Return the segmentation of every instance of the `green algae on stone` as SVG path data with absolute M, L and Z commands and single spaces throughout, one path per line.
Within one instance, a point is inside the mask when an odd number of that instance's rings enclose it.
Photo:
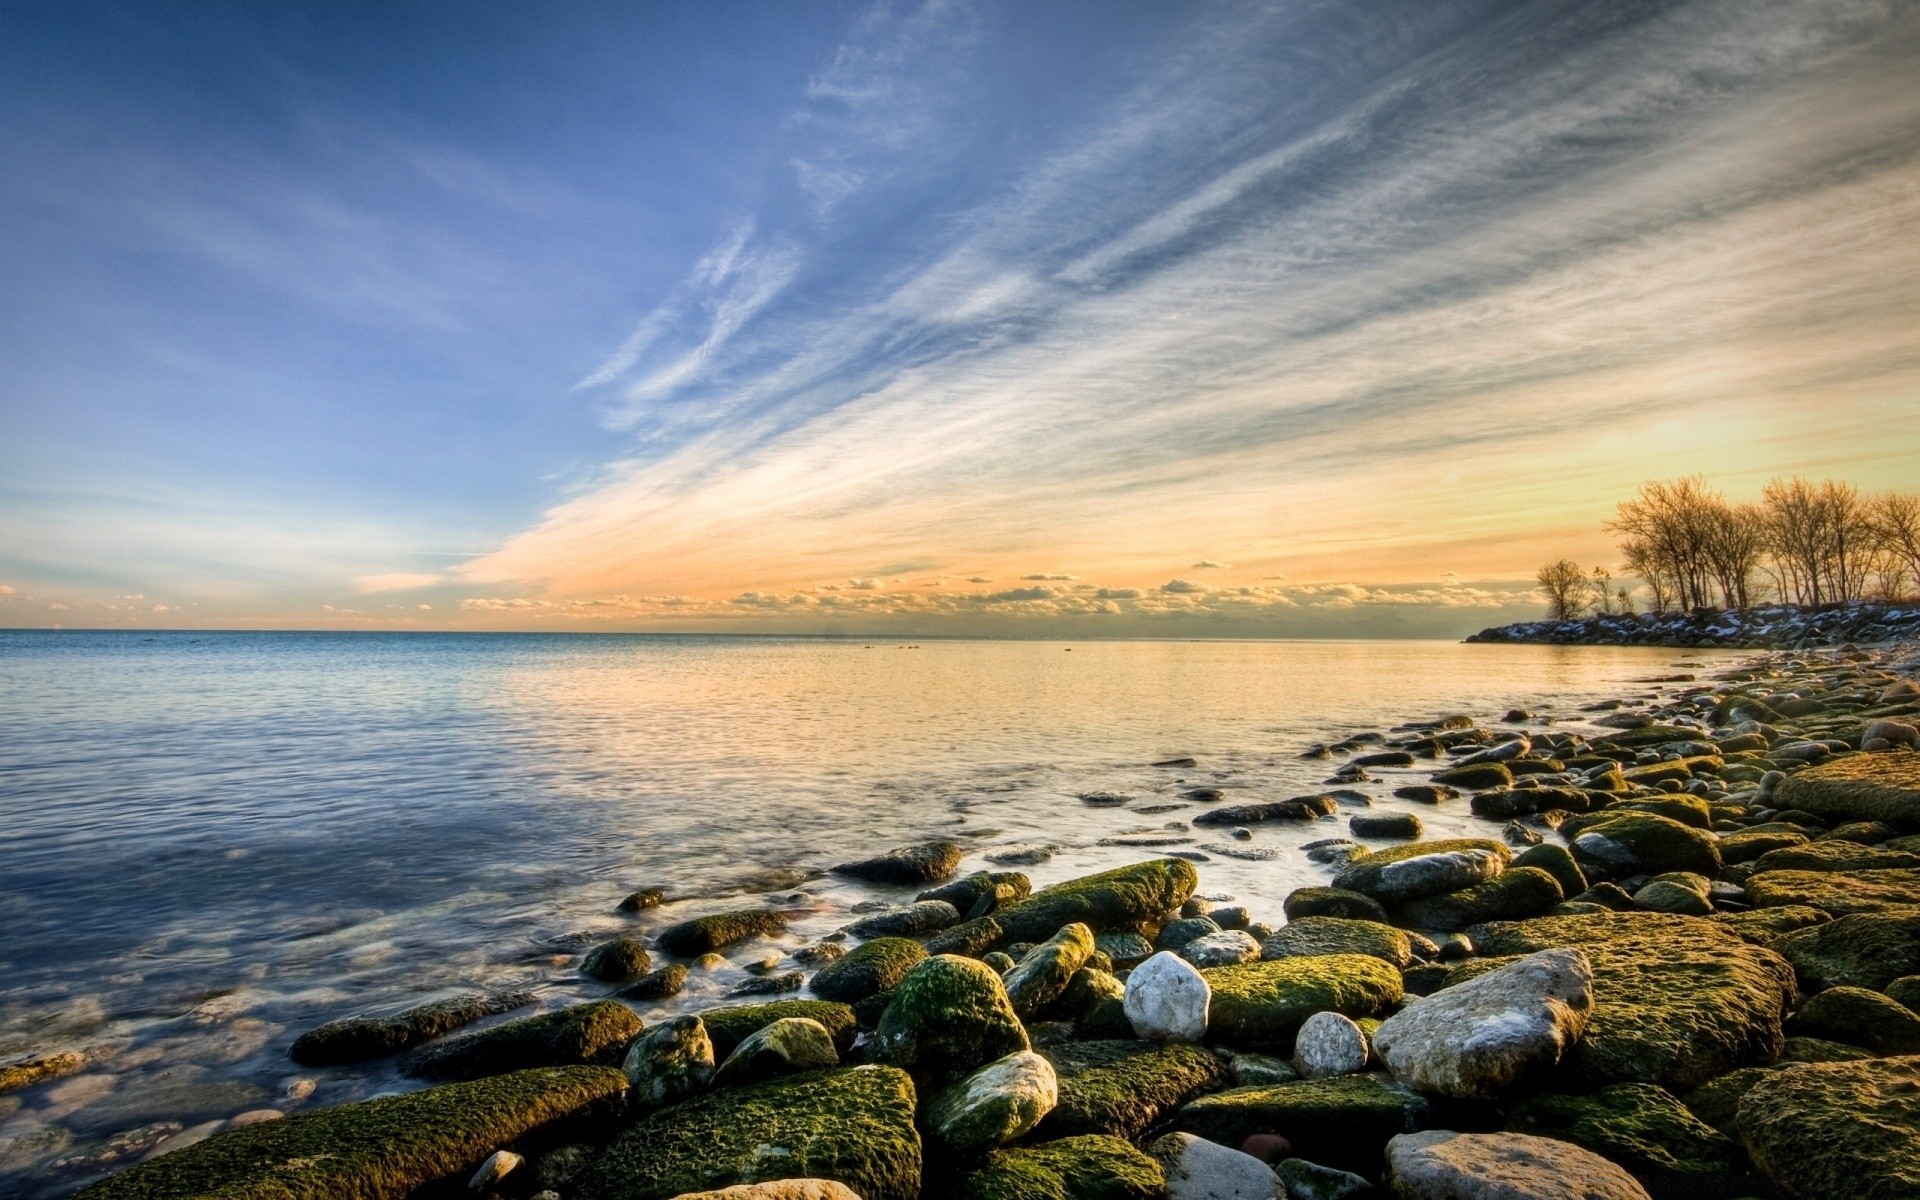
M 471 1079 L 534 1067 L 619 1064 L 629 1042 L 643 1030 L 642 1021 L 618 1001 L 602 1000 L 504 1023 L 420 1048 L 404 1065 L 408 1074 L 439 1080 Z
M 790 1178 L 820 1178 L 845 1184 L 865 1200 L 915 1200 L 921 1185 L 921 1144 L 913 1123 L 917 1092 L 905 1073 L 885 1066 L 862 1066 L 786 1076 L 743 1087 L 717 1091 L 653 1113 L 628 1128 L 582 1173 L 572 1194 L 582 1200 L 664 1200 L 690 1192 Z
M 1798 809 L 1824 817 L 1851 820 L 1878 820 L 1905 826 L 1920 825 L 1920 754 L 1851 754 L 1794 773 L 1781 782 L 1773 795 L 1778 808 Z
M 1334 878 L 1335 888 L 1360 892 L 1385 902 L 1396 902 L 1453 890 L 1492 878 L 1509 864 L 1513 852 L 1504 843 L 1487 839 L 1463 838 L 1411 843 L 1371 851 L 1349 861 Z
M 1385 923 L 1388 919 L 1384 906 L 1378 901 L 1362 893 L 1331 887 L 1303 887 L 1290 892 L 1283 902 L 1283 912 L 1289 922 L 1312 916 L 1367 920 Z
M 1636 786 L 1654 786 L 1668 781 L 1685 783 L 1697 774 L 1716 775 L 1725 764 L 1719 755 L 1698 755 L 1639 766 L 1624 767 L 1622 772 L 1627 783 Z
M 1548 841 L 1527 849 L 1516 855 L 1509 865 L 1510 869 L 1525 867 L 1543 870 L 1554 877 L 1560 885 L 1564 896 L 1573 897 L 1587 890 L 1589 882 L 1570 852 L 1564 846 Z
M 1442 770 L 1432 776 L 1433 783 L 1477 791 L 1511 787 L 1515 776 L 1505 764 L 1496 762 L 1457 766 Z
M 1812 990 L 1851 985 L 1879 991 L 1901 976 L 1920 973 L 1920 909 L 1902 909 L 1844 916 L 1830 922 L 1782 934 L 1769 944 L 1792 965 L 1799 978 Z
M 1722 868 L 1714 835 L 1655 813 L 1607 811 L 1573 835 L 1570 848 L 1577 862 L 1590 877 L 1613 878 L 1687 870 L 1711 877 Z
M 1739 1101 L 1750 1088 L 1777 1068 L 1769 1066 L 1741 1068 L 1712 1080 L 1685 1094 L 1681 1101 L 1691 1113 L 1715 1129 L 1732 1136 Z
M 529 1070 L 304 1113 L 233 1129 L 126 1170 L 80 1193 L 86 1200 L 399 1200 L 443 1179 L 464 1180 L 492 1151 L 527 1139 L 540 1140 L 566 1127 L 609 1119 L 620 1105 L 628 1083 L 621 1071 L 599 1067 L 568 1067 Z
M 1067 925 L 1022 957 L 1003 975 L 1002 982 L 1016 1013 L 1024 1019 L 1034 1019 L 1063 995 L 1075 976 L 1086 964 L 1095 950 L 1094 934 L 1085 924 L 1075 922 Z
M 1451 932 L 1488 921 L 1521 919 L 1543 915 L 1565 899 L 1560 883 L 1547 871 L 1532 867 L 1512 867 L 1487 882 L 1439 895 L 1407 901 L 1396 908 L 1394 917 L 1402 923 L 1420 929 Z
M 1806 1199 L 1847 1197 L 1851 1200 L 1909 1200 L 1920 1195 L 1920 1056 L 1841 1063 L 1794 1065 L 1766 1073 L 1740 1098 L 1735 1121 L 1738 1136 L 1756 1165 L 1795 1196 Z
M 532 1004 L 535 998 L 531 992 L 511 992 L 491 995 L 472 995 L 427 1002 L 385 1018 L 356 1017 L 330 1022 L 299 1036 L 289 1050 L 289 1057 L 301 1065 L 320 1066 L 361 1062 L 396 1054 L 484 1018 Z
M 1796 903 L 1819 908 L 1838 916 L 1920 906 L 1920 869 L 1879 869 L 1846 872 L 1781 870 L 1755 874 L 1745 883 L 1749 899 L 1757 908 Z
M 902 979 L 866 1047 L 869 1060 L 905 1069 L 930 1094 L 989 1062 L 1031 1047 L 999 976 L 979 961 L 952 955 L 937 955 L 920 962 Z
M 925 938 L 924 945 L 929 955 L 949 954 L 977 958 L 1006 940 L 1005 931 L 993 916 L 985 916 L 966 921 Z
M 1540 1094 L 1523 1100 L 1510 1111 L 1508 1131 L 1556 1138 L 1584 1147 L 1620 1165 L 1645 1184 L 1657 1186 L 1722 1180 L 1736 1172 L 1742 1154 L 1731 1138 L 1700 1119 L 1666 1090 L 1647 1084 L 1617 1084 L 1587 1095 Z
M 753 937 L 782 933 L 786 927 L 785 917 L 770 909 L 750 909 L 725 912 L 696 918 L 667 927 L 656 936 L 656 945 L 665 953 L 690 958 L 713 952 Z
M 1883 993 L 1910 1010 L 1920 1014 L 1920 975 L 1907 975 L 1897 977 L 1886 984 Z
M 1108 971 L 1087 965 L 1074 974 L 1064 992 L 1039 1015 L 1045 1019 L 1072 1021 L 1080 1031 L 1103 1005 L 1123 1003 L 1125 984 Z M 1091 1036 L 1083 1031 L 1078 1036 Z
M 988 897 L 993 897 L 995 908 L 1027 898 L 1032 892 L 1031 881 L 1024 873 L 1012 871 L 985 871 L 973 873 L 938 887 L 920 892 L 915 899 L 920 901 L 937 900 L 952 904 L 963 916 L 970 916 L 975 906 Z
M 1404 992 L 1400 973 L 1385 961 L 1371 955 L 1331 954 L 1262 961 L 1210 969 L 1200 972 L 1212 990 L 1208 1040 L 1238 1048 L 1290 1054 L 1300 1025 L 1315 1012 L 1335 1011 L 1351 1018 L 1374 1017 L 1387 1013 Z
M 1894 1000 L 1878 992 L 1855 986 L 1838 986 L 1816 994 L 1795 1013 L 1791 1026 L 1794 1033 L 1868 1048 L 1882 1055 L 1920 1055 L 1920 1017 Z
M 1327 916 L 1305 916 L 1292 920 L 1261 944 L 1261 954 L 1266 960 L 1342 953 L 1371 955 L 1402 969 L 1412 962 L 1412 944 L 1406 932 L 1380 921 Z
M 651 967 L 651 958 L 644 946 L 637 938 L 622 935 L 599 945 L 586 955 L 581 964 L 581 972 L 591 978 L 610 983 L 622 982 L 646 973 Z
M 824 999 L 850 1004 L 875 994 L 892 990 L 911 968 L 927 957 L 927 952 L 921 944 L 908 938 L 884 937 L 867 942 L 823 968 L 810 981 L 810 990 Z
M 1834 919 L 1823 910 L 1801 905 L 1784 905 L 1777 907 L 1715 914 L 1710 920 L 1753 944 L 1769 945 L 1773 939 L 1796 930 L 1826 923 Z
M 1123 1139 L 1099 1135 L 1086 1135 L 993 1153 L 981 1167 L 959 1179 L 948 1193 L 954 1200 L 1165 1200 L 1166 1182 L 1161 1164 Z
M 1920 867 L 1920 854 L 1891 850 L 1841 839 L 1827 838 L 1801 845 L 1784 847 L 1767 852 L 1753 862 L 1756 872 L 1787 871 L 1848 871 Z
M 714 1047 L 715 1059 L 722 1062 L 750 1035 L 781 1019 L 799 1017 L 817 1021 L 832 1034 L 838 1051 L 843 1055 L 850 1049 L 859 1029 L 853 1009 L 847 1004 L 832 1001 L 793 999 L 711 1009 L 699 1013 Z
M 1179 908 L 1193 893 L 1199 881 L 1193 864 L 1179 858 L 1151 860 L 1071 880 L 1046 888 L 1026 900 L 996 912 L 991 919 L 998 923 L 1006 941 L 1041 943 L 1070 923 L 1085 923 L 1095 934 L 1126 931 Z
M 1854 1061 L 1878 1056 L 1872 1052 L 1859 1046 L 1808 1036 L 1789 1036 L 1784 1041 L 1781 1056 L 1775 1065 L 1798 1063 Z
M 1751 862 L 1774 850 L 1809 844 L 1810 840 L 1806 834 L 1798 831 L 1750 829 L 1722 837 L 1717 844 L 1724 864 L 1737 864 Z
M 1038 1128 L 1042 1137 L 1057 1137 L 1098 1133 L 1134 1139 L 1160 1123 L 1167 1115 L 1201 1093 L 1223 1087 L 1229 1080 L 1228 1066 L 1218 1055 L 1201 1047 L 1178 1043 L 1154 1043 L 1125 1039 L 1068 1042 L 1040 1050 L 1055 1068 L 1059 1101 Z
M 1664 816 L 1696 829 L 1710 829 L 1713 818 L 1711 810 L 1705 799 L 1685 794 L 1665 794 L 1655 796 L 1615 801 L 1605 812 L 1644 812 Z
M 1262 1086 L 1238 1088 L 1200 1097 L 1176 1112 L 1173 1127 L 1234 1148 L 1254 1133 L 1277 1133 L 1321 1163 L 1371 1175 L 1378 1172 L 1385 1143 L 1393 1136 L 1429 1128 L 1435 1118 L 1430 1099 L 1380 1073 L 1374 1072 Z

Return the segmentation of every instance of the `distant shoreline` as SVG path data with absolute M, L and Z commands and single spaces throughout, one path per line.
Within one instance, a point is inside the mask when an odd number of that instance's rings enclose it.
M 1488 628 L 1464 639 L 1466 643 L 1588 645 L 1780 650 L 1894 641 L 1920 634 L 1920 601 L 1900 603 L 1857 601 L 1823 606 L 1768 605 L 1739 610 L 1698 609 L 1660 614 L 1611 614 L 1564 621 L 1544 620 Z

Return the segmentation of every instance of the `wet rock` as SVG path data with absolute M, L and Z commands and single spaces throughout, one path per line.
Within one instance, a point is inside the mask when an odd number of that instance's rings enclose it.
M 964 1159 L 988 1152 L 1033 1130 L 1058 1102 L 1058 1087 L 1054 1067 L 1045 1057 L 1029 1051 L 1008 1055 L 981 1068 L 935 1095 L 928 1106 L 925 1124 L 931 1138 L 948 1157 Z
M 880 993 L 892 991 L 912 968 L 927 957 L 927 952 L 919 943 L 906 938 L 884 937 L 867 942 L 819 971 L 810 981 L 810 990 L 825 999 L 850 1004 Z
M 954 906 L 944 901 L 926 900 L 866 917 L 847 926 L 845 932 L 851 936 L 864 939 L 871 938 L 908 936 L 936 932 L 959 924 L 960 914 Z
M 498 1147 L 579 1123 L 600 1121 L 614 1114 L 628 1084 L 622 1072 L 597 1066 L 529 1070 L 325 1109 L 234 1129 L 121 1172 L 80 1193 L 89 1200 L 152 1200 L 157 1197 L 215 1196 L 304 1197 L 341 1196 L 400 1197 L 442 1181 L 461 1182 Z
M 615 993 L 620 999 L 647 1002 L 670 998 L 680 993 L 684 988 L 689 969 L 683 964 L 670 963 L 654 970 Z
M 1081 793 L 1079 797 L 1083 803 L 1095 808 L 1118 807 L 1124 806 L 1134 798 L 1127 795 L 1102 791 Z
M 581 964 L 581 972 L 591 978 L 610 983 L 622 982 L 647 972 L 651 965 L 651 957 L 637 937 L 621 936 L 598 945 L 586 955 Z
M 778 995 L 800 990 L 805 981 L 804 975 L 797 971 L 789 971 L 752 978 L 736 984 L 728 989 L 727 996 L 732 997 L 742 997 Z
M 1198 938 L 1220 932 L 1220 927 L 1207 916 L 1194 916 L 1181 918 L 1167 922 L 1161 929 L 1155 939 L 1155 949 L 1163 951 L 1176 951 Z
M 658 906 L 666 901 L 664 890 L 658 887 L 646 887 L 630 893 L 617 906 L 620 911 L 635 912 Z
M 819 1022 L 803 1017 L 788 1017 L 773 1022 L 744 1038 L 713 1074 L 714 1087 L 735 1087 L 760 1082 L 780 1076 L 828 1068 L 838 1065 L 839 1059 L 833 1035 Z
M 1006 939 L 1005 932 L 992 915 L 972 919 L 934 934 L 923 941 L 929 955 L 952 954 L 967 957 L 978 957 Z
M 1178 954 L 1197 967 L 1203 968 L 1236 964 L 1255 960 L 1261 956 L 1261 944 L 1243 930 L 1235 929 L 1222 931 L 1195 939 L 1179 949 Z
M 1341 1169 L 1376 1175 L 1380 1167 L 1382 1146 L 1396 1134 L 1429 1127 L 1433 1117 L 1431 1101 L 1379 1072 L 1257 1087 L 1243 1087 L 1196 1098 L 1174 1114 L 1174 1127 L 1226 1145 L 1238 1145 L 1255 1133 L 1275 1133 L 1287 1138 L 1294 1146 L 1313 1147 L 1316 1160 Z
M 1740 1099 L 1734 1125 L 1755 1165 L 1798 1197 L 1857 1197 L 1861 1200 L 1883 1200 L 1920 1195 L 1920 1157 L 1913 1150 L 1920 1142 L 1920 1058 L 1909 1057 L 1845 1063 L 1797 1065 L 1763 1073 Z
M 1412 960 L 1412 945 L 1407 933 L 1381 921 L 1328 916 L 1302 916 L 1290 922 L 1260 945 L 1260 956 L 1267 960 L 1333 954 L 1364 954 L 1379 958 L 1397 967 L 1406 967 Z
M 1910 754 L 1849 754 L 1789 775 L 1775 791 L 1779 807 L 1807 811 L 1822 817 L 1849 820 L 1879 820 L 1901 825 L 1920 825 L 1920 758 Z
M 778 1020 L 793 1017 L 804 1017 L 818 1022 L 833 1034 L 837 1049 L 843 1054 L 850 1048 L 857 1034 L 857 1022 L 852 1008 L 846 1004 L 821 1000 L 790 999 L 756 1004 L 721 1007 L 703 1011 L 699 1015 L 712 1042 L 716 1060 L 723 1061 L 747 1036 Z
M 1646 1190 L 1624 1169 L 1570 1142 L 1516 1133 L 1460 1133 L 1438 1130 L 1396 1136 L 1387 1145 L 1387 1156 L 1394 1192 L 1405 1200 L 1619 1200 L 1649 1200 Z
M 940 840 L 895 849 L 874 857 L 838 865 L 831 869 L 835 873 L 876 883 L 897 884 L 938 883 L 957 871 L 964 849 L 956 842 Z
M 1336 888 L 1364 893 L 1388 904 L 1399 903 L 1456 890 L 1487 881 L 1501 872 L 1512 858 L 1511 851 L 1501 843 L 1483 839 L 1453 839 L 1391 847 L 1360 856 L 1339 872 L 1333 882 Z
M 991 1155 L 981 1167 L 953 1184 L 952 1200 L 1166 1200 L 1166 1180 L 1160 1164 L 1124 1140 L 1100 1135 L 1086 1135 L 1023 1148 L 1001 1150 Z
M 984 916 L 999 908 L 1026 898 L 1031 894 L 1031 882 L 1025 874 L 1012 871 L 975 872 L 939 887 L 921 892 L 915 899 L 922 901 L 937 900 L 952 904 L 957 911 L 967 917 Z M 982 911 L 974 910 L 984 904 Z
M 1247 825 L 1270 821 L 1309 821 L 1332 815 L 1337 808 L 1337 802 L 1328 796 L 1308 796 L 1283 800 L 1216 808 L 1195 817 L 1192 823 L 1198 827 Z
M 1558 880 L 1544 870 L 1528 867 L 1510 868 L 1492 879 L 1467 888 L 1404 902 L 1395 909 L 1396 920 L 1427 931 L 1456 931 L 1487 921 L 1516 920 L 1545 914 L 1564 899 Z
M 1413 814 L 1395 813 L 1357 814 L 1349 819 L 1349 830 L 1356 838 L 1389 838 L 1416 839 L 1422 836 L 1423 828 L 1419 818 Z
M 1859 987 L 1841 986 L 1820 992 L 1807 1001 L 1793 1018 L 1791 1029 L 1793 1033 L 1866 1047 L 1881 1055 L 1920 1055 L 1920 1017 L 1886 995 Z
M 1278 1180 L 1271 1168 L 1263 1161 L 1240 1151 L 1185 1133 L 1174 1133 L 1158 1139 L 1149 1149 L 1166 1171 L 1168 1200 L 1273 1200 L 1278 1191 Z
M 1299 1078 L 1299 1072 L 1286 1060 L 1266 1055 L 1248 1052 L 1230 1053 L 1228 1064 L 1234 1086 L 1264 1086 L 1281 1083 L 1296 1082 Z
M 624 1058 L 622 1069 L 631 1085 L 631 1101 L 641 1110 L 666 1106 L 705 1091 L 712 1083 L 716 1060 L 713 1045 L 701 1018 L 684 1014 L 649 1030 L 634 1040 Z
M 1637 907 L 1654 912 L 1700 916 L 1710 915 L 1714 911 L 1712 903 L 1702 891 L 1686 887 L 1667 879 L 1655 879 L 1632 894 Z
M 1290 923 L 1309 916 L 1321 916 L 1376 921 L 1385 924 L 1388 918 L 1385 908 L 1375 899 L 1362 893 L 1329 887 L 1306 887 L 1295 889 L 1283 901 L 1283 911 Z
M 1126 982 L 1122 1009 L 1136 1036 L 1152 1041 L 1196 1042 L 1206 1035 L 1210 1019 L 1211 989 L 1205 977 L 1191 965 L 1170 952 L 1161 951 L 1133 970 Z
M 1721 863 L 1712 833 L 1690 827 L 1670 818 L 1651 813 L 1625 812 L 1616 815 L 1606 814 L 1574 836 L 1570 845 L 1575 859 L 1589 876 L 1601 878 L 1622 878 L 1639 874 L 1657 874 L 1674 871 L 1689 871 L 1711 876 L 1719 872 Z
M 1058 1084 L 1058 1104 L 1040 1125 L 1039 1134 L 1047 1138 L 1099 1133 L 1132 1139 L 1159 1125 L 1167 1115 L 1199 1094 L 1218 1088 L 1228 1081 L 1228 1069 L 1215 1053 L 1195 1045 L 1174 1042 L 1154 1043 L 1125 1038 L 1071 1042 L 1045 1048 L 1040 1052 L 1053 1064 Z
M 1094 935 L 1085 925 L 1076 922 L 1063 927 L 1059 932 L 1027 953 L 1004 975 L 1003 985 L 1016 1013 L 1023 1018 L 1030 1018 L 1041 1012 L 1061 996 L 1074 976 L 1086 963 L 1095 950 Z
M 1492 1099 L 1518 1083 L 1543 1074 L 1558 1064 L 1586 1027 L 1594 1005 L 1594 986 L 1590 962 L 1578 948 L 1537 952 L 1419 1000 L 1384 1021 L 1373 1037 L 1377 1052 L 1396 1078 L 1425 1092 L 1463 1098 Z
M 694 958 L 752 938 L 785 932 L 786 922 L 781 914 L 768 908 L 727 912 L 699 917 L 667 927 L 656 936 L 656 944 L 663 952 L 686 958 Z
M 1131 967 L 1143 961 L 1154 953 L 1152 942 L 1136 932 L 1120 932 L 1097 935 L 1095 941 L 1096 951 L 1105 954 L 1115 967 L 1124 968 Z
M 0 1068 L 0 1094 L 34 1084 L 76 1073 L 87 1066 L 87 1056 L 74 1052 L 64 1052 L 29 1058 Z M 335 1023 L 341 1026 L 346 1022 Z
M 1911 1011 L 1920 1013 L 1920 975 L 1899 976 L 1888 983 L 1883 990 L 1888 997 Z
M 870 1061 L 903 1068 L 931 1094 L 990 1062 L 1031 1047 L 998 974 L 975 960 L 939 954 L 916 965 L 900 982 L 866 1049 Z
M 997 921 L 1008 940 L 1039 942 L 1049 937 L 1069 923 L 1083 923 L 1096 934 L 1124 931 L 1178 908 L 1196 889 L 1199 877 L 1191 862 L 1169 858 L 1139 863 L 1049 887 L 987 919 Z
M 296 1063 L 317 1066 L 360 1062 L 396 1054 L 481 1019 L 531 1004 L 534 998 L 531 992 L 513 992 L 490 995 L 469 995 L 417 1005 L 393 1016 L 381 1018 L 358 1017 L 327 1023 L 298 1037 L 288 1052 Z M 0 1071 L 0 1091 L 6 1090 L 5 1073 L 20 1070 L 19 1066 Z M 84 1064 L 81 1055 L 63 1056 Z
M 1367 1067 L 1370 1056 L 1367 1037 L 1357 1024 L 1341 1014 L 1329 1011 L 1314 1014 L 1303 1023 L 1296 1038 L 1292 1064 L 1301 1078 L 1314 1079 L 1360 1072 Z
M 1511 1110 L 1508 1131 L 1556 1138 L 1579 1145 L 1623 1167 L 1656 1194 L 1708 1190 L 1712 1185 L 1730 1182 L 1740 1169 L 1741 1150 L 1728 1136 L 1697 1117 L 1678 1100 L 1660 1088 L 1643 1084 L 1620 1084 L 1586 1095 L 1539 1094 L 1521 1101 Z
M 1436 773 L 1433 777 L 1434 784 L 1476 791 L 1510 787 L 1514 779 L 1513 774 L 1505 764 L 1500 762 L 1486 762 L 1476 764 L 1455 766 Z
M 1565 896 L 1572 897 L 1586 890 L 1590 884 L 1569 850 L 1559 844 L 1546 843 L 1528 848 L 1515 856 L 1511 863 L 1514 868 L 1528 867 L 1542 870 L 1555 878 Z
M 427 1046 L 415 1052 L 404 1066 L 409 1074 L 437 1080 L 471 1079 L 537 1067 L 586 1064 L 611 1066 L 619 1061 L 628 1043 L 641 1032 L 642 1024 L 632 1011 L 616 1001 L 604 1000 L 517 1020 Z
M 1210 969 L 1202 974 L 1212 991 L 1209 1025 L 1209 1039 L 1238 1049 L 1267 1050 L 1290 1055 L 1299 1026 L 1315 1012 L 1334 1011 L 1355 1019 L 1382 1016 L 1403 994 L 1401 974 L 1385 961 L 1369 955 L 1332 954 L 1274 960 Z
M 844 1184 L 864 1200 L 916 1200 L 921 1186 L 921 1150 L 914 1124 L 915 1088 L 904 1072 L 882 1066 L 865 1066 L 784 1076 L 748 1086 L 719 1090 L 648 1115 L 625 1130 L 583 1173 L 572 1194 L 580 1200 L 667 1200 L 690 1192 L 799 1177 L 826 1179 Z

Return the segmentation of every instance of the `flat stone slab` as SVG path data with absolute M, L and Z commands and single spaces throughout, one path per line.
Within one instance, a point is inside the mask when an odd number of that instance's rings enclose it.
M 1920 755 L 1898 752 L 1849 754 L 1818 766 L 1807 768 L 1787 777 L 1776 790 L 1775 799 L 1780 808 L 1800 809 L 1823 816 L 1859 820 L 1880 820 L 1903 825 L 1920 825 Z

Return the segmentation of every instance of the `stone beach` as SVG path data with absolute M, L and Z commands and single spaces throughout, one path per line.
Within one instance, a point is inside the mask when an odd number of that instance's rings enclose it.
M 288 1053 L 313 1075 L 387 1059 L 416 1090 L 328 1108 L 251 1109 L 206 1125 L 79 1192 L 99 1200 L 216 1197 L 380 1198 L 466 1193 L 484 1200 L 660 1200 L 724 1190 L 735 1200 L 1086 1198 L 1311 1197 L 1920 1197 L 1920 875 L 1920 651 L 1910 642 L 1826 646 L 1798 625 L 1793 646 L 1574 711 L 1434 717 L 1296 748 L 1330 775 L 1323 792 L 1232 804 L 1221 788 L 1190 788 L 1149 835 L 1132 796 L 1089 791 L 1085 804 L 1154 858 L 1042 887 L 1011 866 L 965 873 L 966 845 L 937 838 L 821 865 L 875 890 L 827 937 L 796 937 L 794 882 L 693 905 L 632 879 L 624 932 L 576 947 L 573 967 L 602 997 L 557 1008 L 517 991 L 433 1000 L 300 1030 Z M 1268 896 L 1211 891 L 1207 866 L 1249 821 L 1316 829 L 1317 883 Z M 671 997 L 714 954 L 758 955 L 736 1001 L 658 1019 L 641 1002 Z M 83 1056 L 56 1045 L 0 1069 L 0 1106 L 83 1070 Z M 1449 820 L 1434 837 L 1412 813 L 1368 812 L 1367 781 Z

